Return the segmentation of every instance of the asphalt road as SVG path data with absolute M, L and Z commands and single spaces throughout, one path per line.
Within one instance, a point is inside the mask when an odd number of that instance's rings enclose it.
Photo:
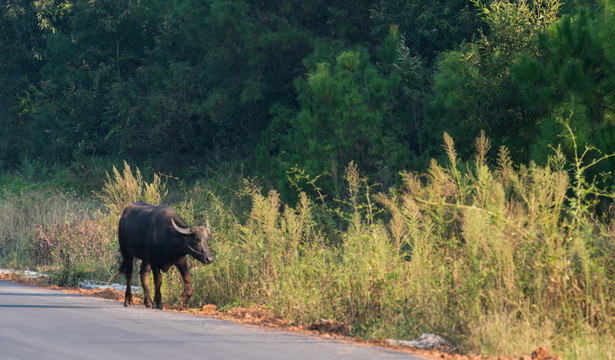
M 124 308 L 121 302 L 72 294 L 0 281 L 0 359 L 14 360 L 19 359 L 173 359 L 285 359 L 425 359 L 425 357 L 376 347 L 277 330 L 238 324 L 232 322 L 165 311 L 158 311 L 139 306 Z

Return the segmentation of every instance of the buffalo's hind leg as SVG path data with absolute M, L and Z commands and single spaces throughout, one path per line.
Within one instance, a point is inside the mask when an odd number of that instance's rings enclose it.
M 155 290 L 154 301 L 154 305 L 156 309 L 162 309 L 161 294 L 162 275 L 159 269 L 155 267 L 151 270 L 153 270 L 154 280 Z
M 120 273 L 124 273 L 126 277 L 126 288 L 124 306 L 127 307 L 133 305 L 133 297 L 131 287 L 132 276 L 133 266 L 133 257 L 123 252 L 122 256 L 123 260 L 120 266 Z
M 175 264 L 176 267 L 179 271 L 183 279 L 184 283 L 184 287 L 182 295 L 180 299 L 180 303 L 185 306 L 191 297 L 193 293 L 191 282 L 191 275 L 188 264 L 188 261 L 185 257 L 179 261 Z
M 146 307 L 151 308 L 152 306 L 152 300 L 150 295 L 149 284 L 149 275 L 151 268 L 150 264 L 146 261 L 142 261 L 141 265 L 140 274 L 141 284 L 143 288 L 144 298 L 144 302 Z

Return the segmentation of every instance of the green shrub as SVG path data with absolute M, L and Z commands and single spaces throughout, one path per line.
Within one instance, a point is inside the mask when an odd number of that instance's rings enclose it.
M 572 181 L 562 152 L 556 149 L 546 166 L 515 166 L 506 147 L 499 148 L 496 164 L 489 167 L 490 143 L 483 133 L 476 141 L 476 155 L 472 163 L 463 163 L 458 159 L 452 139 L 445 135 L 448 165 L 441 165 L 433 161 L 426 176 L 403 173 L 404 187 L 373 195 L 366 179 L 361 178 L 353 163 L 345 173 L 347 198 L 328 204 L 329 215 L 341 223 L 338 242 L 330 242 L 315 212 L 319 208 L 302 192 L 294 208 L 283 203 L 275 190 L 264 194 L 256 187 L 248 191 L 252 206 L 247 220 L 241 221 L 218 200 L 213 200 L 210 207 L 218 219 L 226 219 L 215 243 L 216 261 L 212 267 L 193 267 L 196 292 L 193 301 L 215 303 L 221 307 L 255 303 L 269 306 L 279 315 L 300 323 L 309 323 L 323 319 L 334 319 L 349 324 L 353 334 L 368 338 L 412 338 L 423 332 L 436 332 L 452 340 L 464 350 L 490 355 L 520 355 L 529 353 L 538 346 L 548 346 L 573 358 L 582 358 L 581 353 L 605 356 L 615 330 L 613 322 L 615 263 L 615 240 L 612 226 L 591 218 L 591 190 L 575 176 Z M 585 211 L 576 211 L 571 194 L 581 194 Z M 606 334 L 607 345 L 592 343 L 598 334 Z M 584 342 L 582 352 L 575 352 L 574 347 Z
M 506 148 L 499 149 L 494 166 L 489 164 L 491 142 L 482 134 L 476 141 L 476 156 L 470 163 L 460 161 L 451 137 L 444 135 L 448 164 L 433 161 L 426 175 L 402 173 L 403 187 L 376 194 L 352 162 L 345 171 L 346 197 L 334 202 L 313 201 L 301 191 L 294 207 L 283 203 L 277 191 L 263 192 L 255 181 L 239 181 L 240 175 L 222 171 L 187 187 L 182 183 L 174 196 L 179 213 L 192 224 L 209 220 L 213 230 L 214 265 L 202 266 L 191 259 L 194 291 L 190 306 L 197 307 L 214 302 L 220 309 L 257 303 L 298 324 L 307 324 L 330 318 L 347 324 L 352 334 L 366 338 L 413 338 L 423 332 L 433 332 L 443 335 L 464 350 L 489 355 L 520 356 L 544 345 L 569 358 L 610 358 L 614 346 L 615 250 L 615 225 L 594 215 L 596 194 L 609 196 L 584 179 L 583 156 L 571 167 L 557 148 L 546 165 L 515 166 Z M 18 261 L 54 270 L 66 284 L 86 275 L 111 276 L 117 251 L 115 232 L 120 211 L 124 205 L 139 199 L 158 203 L 167 191 L 158 178 L 148 184 L 126 164 L 123 175 L 115 169 L 100 197 L 109 212 L 93 211 L 98 207 L 69 195 L 29 191 L 20 195 L 6 194 L 0 201 L 0 234 L 10 234 L 2 239 L 2 249 L 10 248 L 12 256 L 2 253 L 2 262 Z M 163 287 L 164 302 L 178 302 L 182 288 L 180 275 L 172 268 Z

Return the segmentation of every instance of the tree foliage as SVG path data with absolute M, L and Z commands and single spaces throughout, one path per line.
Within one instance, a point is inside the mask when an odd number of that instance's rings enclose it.
M 433 93 L 429 100 L 425 133 L 431 144 L 446 131 L 455 139 L 463 156 L 467 156 L 472 146 L 473 139 L 483 130 L 492 138 L 497 146 L 505 145 L 519 157 L 529 161 L 529 149 L 535 133 L 535 119 L 530 116 L 522 105 L 519 88 L 511 75 L 510 69 L 517 59 L 526 53 L 533 57 L 539 56 L 539 50 L 535 42 L 535 34 L 547 27 L 558 18 L 557 14 L 561 4 L 558 0 L 545 0 L 521 1 L 512 3 L 505 0 L 497 0 L 487 6 L 477 2 L 489 31 L 483 31 L 479 40 L 473 43 L 465 45 L 462 49 L 445 53 L 437 64 L 439 68 L 434 80 Z
M 8 0 L 0 9 L 0 162 L 12 168 L 28 158 L 48 163 L 85 163 L 94 156 L 145 161 L 152 169 L 198 173 L 201 166 L 231 159 L 241 159 L 250 175 L 263 175 L 269 183 L 289 189 L 288 170 L 302 169 L 329 194 L 339 193 L 339 170 L 352 161 L 385 187 L 395 184 L 400 170 L 426 170 L 429 157 L 442 154 L 440 139 L 445 131 L 455 139 L 460 157 L 469 156 L 475 138 L 484 130 L 496 146 L 506 145 L 512 156 L 524 162 L 545 160 L 550 147 L 566 146 L 566 134 L 559 122 L 568 118 L 580 144 L 596 146 L 602 152 L 614 151 L 613 100 L 613 7 L 606 3 L 563 2 L 559 0 L 417 1 L 398 0 L 348 1 L 302 1 L 152 0 Z
M 405 150 L 395 148 L 399 145 L 395 138 L 396 125 L 392 118 L 390 98 L 397 85 L 396 80 L 383 77 L 371 63 L 366 49 L 359 49 L 355 51 L 345 51 L 337 55 L 333 63 L 326 62 L 315 64 L 305 77 L 296 82 L 300 110 L 295 113 L 282 108 L 277 110 L 276 122 L 271 126 L 278 129 L 288 128 L 287 132 L 278 133 L 279 138 L 277 142 L 266 142 L 276 147 L 268 149 L 279 154 L 278 160 L 282 169 L 302 164 L 306 171 L 314 176 L 326 173 L 331 175 L 332 185 L 327 186 L 328 190 L 333 190 L 341 179 L 339 171 L 352 161 L 369 170 L 377 164 L 386 165 L 384 161 L 396 156 L 395 152 Z M 260 155 L 264 164 L 270 163 L 267 155 Z
M 429 63 L 433 62 L 441 52 L 454 49 L 464 42 L 472 41 L 480 28 L 480 20 L 479 15 L 471 1 L 463 0 L 412 1 L 402 0 L 382 0 L 374 3 L 371 9 L 372 25 L 372 34 L 383 38 L 388 35 L 390 25 L 394 24 L 398 26 L 401 33 L 406 38 L 406 44 L 412 52 L 425 58 Z
M 569 122 L 581 147 L 596 146 L 604 153 L 615 152 L 614 134 L 614 116 L 615 90 L 613 86 L 615 66 L 612 39 L 615 34 L 613 24 L 613 13 L 606 8 L 593 14 L 582 7 L 578 13 L 565 16 L 546 31 L 539 34 L 538 43 L 544 55 L 540 58 L 525 55 L 512 69 L 514 75 L 521 87 L 523 95 L 523 105 L 539 117 L 539 137 L 534 145 L 533 158 L 543 160 L 548 147 L 563 139 L 564 148 L 570 153 L 572 148 L 567 129 L 561 125 L 562 120 Z
M 0 166 L 4 165 L 11 167 L 16 165 L 18 159 L 15 155 L 25 147 L 25 140 L 21 135 L 25 133 L 24 124 L 19 118 L 19 94 L 33 84 L 39 82 L 44 46 L 44 40 L 41 36 L 36 17 L 36 11 L 29 5 L 30 1 L 18 1 L 14 0 L 0 6 L 0 140 Z

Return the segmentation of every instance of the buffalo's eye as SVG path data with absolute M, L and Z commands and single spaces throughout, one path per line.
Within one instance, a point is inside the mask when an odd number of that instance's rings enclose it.
M 193 240 L 195 244 L 207 244 L 207 238 L 205 238 L 195 237 Z

